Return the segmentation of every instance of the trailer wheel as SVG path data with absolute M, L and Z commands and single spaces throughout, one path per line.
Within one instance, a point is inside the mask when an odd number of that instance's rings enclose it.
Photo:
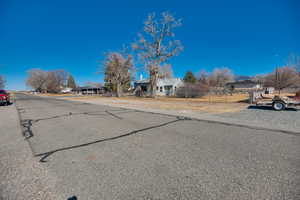
M 281 111 L 285 109 L 285 104 L 282 102 L 277 102 L 279 101 L 273 103 L 273 109 L 277 111 Z

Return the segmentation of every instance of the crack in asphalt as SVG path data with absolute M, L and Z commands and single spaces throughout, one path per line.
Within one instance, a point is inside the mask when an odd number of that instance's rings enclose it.
M 106 110 L 105 112 L 110 115 L 120 120 L 124 119 L 123 118 L 116 115 Z
M 110 115 L 120 120 L 124 119 L 123 118 L 115 114 L 122 114 L 126 113 L 139 112 L 135 110 L 112 110 L 98 111 L 90 112 L 74 113 L 70 112 L 67 114 L 53 116 L 51 117 L 32 120 L 30 119 L 22 120 L 21 114 L 20 110 L 24 110 L 25 111 L 26 110 L 22 108 L 22 109 L 17 109 L 19 113 L 20 118 L 22 127 L 24 128 L 23 131 L 23 135 L 26 139 L 27 140 L 34 136 L 32 129 L 33 123 L 36 123 L 42 121 L 54 119 L 76 115 L 98 115 L 105 116 Z M 161 127 L 178 122 L 179 121 L 190 120 L 189 118 L 176 116 L 176 119 L 168 122 L 148 127 L 141 129 L 135 130 L 128 133 L 112 137 L 94 141 L 87 143 L 61 148 L 51 151 L 43 153 L 37 154 L 36 154 L 32 151 L 33 155 L 36 157 L 41 157 L 39 162 L 46 162 L 46 159 L 53 154 L 59 152 L 87 146 L 103 142 L 110 141 L 140 133 L 144 131 L 145 131 Z M 111 113 L 113 112 L 117 112 L 118 113 Z M 30 142 L 29 145 L 31 146 Z
M 144 111 L 132 109 L 127 109 L 121 108 L 118 110 L 106 110 L 89 112 L 75 113 L 70 112 L 66 114 L 53 116 L 52 117 L 37 119 L 34 120 L 30 119 L 22 120 L 21 113 L 25 113 L 27 109 L 21 108 L 16 107 L 20 117 L 21 125 L 23 128 L 23 135 L 28 142 L 31 147 L 29 139 L 34 136 L 32 129 L 33 124 L 42 121 L 54 119 L 58 118 L 67 117 L 78 115 L 104 116 L 110 115 L 120 120 L 124 119 L 116 114 L 130 113 L 133 112 L 138 112 L 157 115 L 172 117 L 176 117 L 176 119 L 168 122 L 132 131 L 131 132 L 116 136 L 102 139 L 82 144 L 65 147 L 50 151 L 44 153 L 36 154 L 32 151 L 33 155 L 36 157 L 41 157 L 39 162 L 47 162 L 46 159 L 55 153 L 59 152 L 87 146 L 103 142 L 112 141 L 121 138 L 126 137 L 143 132 L 149 130 L 161 127 L 181 121 L 190 120 L 203 122 L 220 124 L 228 126 L 240 127 L 252 129 L 256 130 L 260 130 L 273 131 L 293 135 L 300 136 L 298 132 L 287 131 L 283 130 L 273 129 L 242 124 L 237 124 L 226 122 L 210 120 L 202 119 L 192 118 L 161 113 L 157 113 L 148 111 Z M 118 113 L 111 113 L 116 112 Z
M 104 111 L 100 111 L 88 112 L 76 113 L 70 112 L 66 114 L 58 115 L 53 116 L 51 117 L 36 119 L 25 119 L 28 121 L 32 121 L 30 122 L 36 123 L 42 121 L 44 121 L 54 119 L 73 116 L 79 115 L 83 115 L 98 116 L 108 116 L 110 115 L 121 120 L 122 118 L 110 112 L 111 111 L 121 111 L 119 110 L 106 110 Z M 125 112 L 121 112 L 120 114 L 124 113 Z M 118 114 L 120 113 L 115 113 Z M 108 114 L 105 114 L 106 113 Z
M 31 126 L 32 128 L 32 120 L 21 120 L 21 124 L 23 131 L 22 130 L 23 135 L 27 141 L 28 138 L 29 139 L 34 136 L 33 132 Z
M 67 147 L 61 148 L 51 151 L 34 155 L 37 157 L 41 157 L 40 162 L 47 162 L 46 160 L 47 158 L 55 153 L 59 152 L 73 149 L 78 148 L 84 147 L 95 144 L 103 142 L 111 141 L 125 137 L 127 137 L 133 135 L 149 130 L 162 127 L 171 124 L 181 121 L 185 120 L 187 119 L 176 118 L 178 119 L 174 120 L 168 122 L 153 126 L 148 127 L 141 129 L 135 130 L 128 133 L 112 137 L 98 140 L 87 143 L 82 144 L 78 145 L 75 145 Z

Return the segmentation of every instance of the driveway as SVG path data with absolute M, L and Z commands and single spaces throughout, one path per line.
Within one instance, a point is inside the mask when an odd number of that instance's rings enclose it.
M 298 134 L 288 134 L 281 132 L 252 128 L 250 122 L 248 127 L 231 125 L 215 122 L 196 120 L 168 115 L 145 112 L 127 109 L 76 102 L 21 94 L 17 94 L 16 106 L 20 115 L 24 136 L 27 140 L 34 156 L 56 181 L 54 186 L 65 199 L 75 194 L 79 199 L 148 199 L 239 199 L 300 199 L 299 191 L 300 177 L 299 171 L 300 165 L 299 152 L 300 139 Z
M 236 120 L 241 120 L 246 121 L 252 123 L 262 123 L 271 128 L 286 130 L 289 130 L 293 132 L 298 132 L 300 135 L 300 110 L 290 108 L 286 110 L 282 111 L 276 111 L 274 110 L 270 107 L 265 107 L 249 106 L 248 109 L 245 109 L 239 112 L 228 113 L 218 114 L 218 116 L 229 119 Z

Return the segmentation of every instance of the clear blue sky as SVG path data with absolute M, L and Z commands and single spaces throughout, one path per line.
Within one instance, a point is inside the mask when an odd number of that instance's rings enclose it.
M 183 19 L 183 25 L 176 33 L 176 37 L 181 40 L 185 48 L 184 52 L 177 57 L 171 60 L 176 76 L 182 77 L 186 70 L 191 70 L 196 73 L 203 69 L 210 71 L 215 67 L 224 66 L 230 67 L 236 74 L 245 75 L 251 75 L 269 72 L 278 64 L 283 64 L 287 56 L 291 52 L 300 53 L 300 1 L 294 0 L 206 0 L 153 0 L 149 1 L 135 0 L 116 0 L 110 1 L 92 0 L 53 0 L 49 1 L 39 0 L 0 0 L 0 73 L 6 77 L 8 89 L 25 89 L 26 71 L 31 68 L 41 68 L 46 70 L 57 69 L 64 69 L 72 73 L 79 84 L 83 84 L 88 81 L 100 82 L 103 78 L 96 73 L 99 64 L 96 60 L 103 59 L 103 53 L 109 50 L 118 50 L 122 45 L 131 43 L 136 37 L 138 32 L 142 30 L 142 23 L 149 12 L 156 12 L 169 11 Z M 278 53 L 278 57 L 273 55 Z

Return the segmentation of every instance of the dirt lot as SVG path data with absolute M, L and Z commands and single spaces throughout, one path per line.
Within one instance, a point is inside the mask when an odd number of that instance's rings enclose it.
M 124 107 L 133 108 L 144 108 L 153 109 L 172 110 L 176 110 L 186 112 L 197 112 L 216 113 L 237 112 L 246 108 L 249 105 L 245 102 L 249 96 L 242 94 L 241 95 L 227 96 L 206 96 L 208 97 L 190 99 L 178 98 L 158 97 L 155 99 L 148 98 L 126 97 L 119 98 L 111 97 L 88 96 L 76 97 L 63 97 L 70 100 L 81 101 L 91 103 L 120 106 Z

